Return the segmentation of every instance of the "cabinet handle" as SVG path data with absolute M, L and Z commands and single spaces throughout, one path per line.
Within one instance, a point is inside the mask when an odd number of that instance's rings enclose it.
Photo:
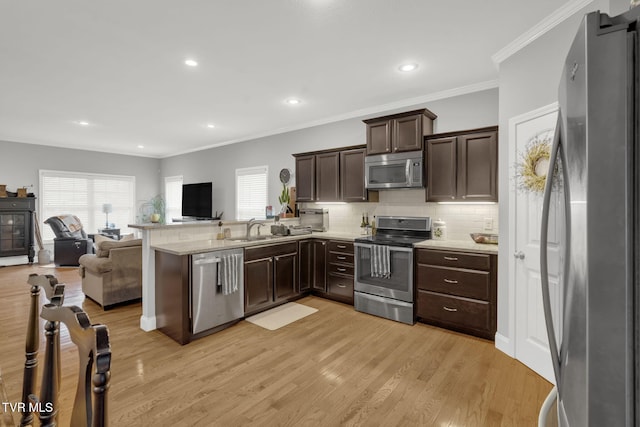
M 452 308 L 445 306 L 443 306 L 443 308 L 445 311 L 452 312 L 456 312 L 459 311 L 455 308 Z
M 273 259 L 271 258 L 270 257 L 268 261 L 271 263 L 273 262 Z
M 345 272 L 347 270 L 344 268 L 337 267 L 337 271 L 341 272 Z
M 337 287 L 341 288 L 345 288 L 348 286 L 341 284 L 336 284 Z
M 340 260 L 346 260 L 346 257 L 342 256 L 337 256 L 337 259 Z
M 337 245 L 337 248 L 341 249 L 345 249 L 347 247 L 344 245 Z
M 458 281 L 457 280 L 453 280 L 445 278 L 443 279 L 445 283 L 452 284 L 458 284 Z
M 459 258 L 455 257 L 444 256 L 444 259 L 450 261 L 458 261 L 458 259 Z

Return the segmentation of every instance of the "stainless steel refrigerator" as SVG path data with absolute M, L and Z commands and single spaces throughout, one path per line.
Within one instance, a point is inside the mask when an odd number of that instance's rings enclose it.
M 639 121 L 639 54 L 637 29 L 640 24 L 640 6 L 623 14 L 613 17 L 595 11 L 585 16 L 566 59 L 559 90 L 560 111 L 553 146 L 544 200 L 541 243 L 541 267 L 544 309 L 556 381 L 559 425 L 575 427 L 596 426 L 640 426 L 639 384 L 640 254 L 640 149 L 638 133 Z M 561 319 L 554 319 L 561 330 L 555 332 L 549 296 L 548 262 L 547 243 L 551 195 L 554 191 L 562 193 L 565 237 L 560 276 L 562 298 Z

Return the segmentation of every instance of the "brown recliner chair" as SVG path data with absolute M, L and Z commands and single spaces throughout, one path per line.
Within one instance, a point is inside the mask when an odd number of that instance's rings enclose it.
M 142 239 L 136 239 L 119 241 L 111 240 L 99 242 L 96 246 L 96 254 L 90 254 L 82 255 L 79 260 L 80 265 L 79 272 L 82 279 L 82 289 L 85 295 L 99 304 L 106 310 L 117 304 L 139 300 L 142 296 Z

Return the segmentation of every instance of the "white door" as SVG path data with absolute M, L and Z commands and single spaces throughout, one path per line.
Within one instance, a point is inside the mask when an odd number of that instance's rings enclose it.
M 528 187 L 526 178 L 528 173 L 522 166 L 527 162 L 534 162 L 537 144 L 547 144 L 551 148 L 557 117 L 557 104 L 553 104 L 514 118 L 510 122 L 510 152 L 515 171 L 511 189 L 514 202 L 510 207 L 510 230 L 514 238 L 510 241 L 512 256 L 510 263 L 510 293 L 513 297 L 510 301 L 515 307 L 512 326 L 514 322 L 515 357 L 550 382 L 555 383 L 548 342 L 542 302 L 542 295 L 540 273 L 540 245 L 542 201 L 542 191 L 537 191 L 534 183 Z M 551 302 L 555 328 L 557 335 L 561 330 L 560 319 L 561 295 L 558 278 L 563 237 L 561 202 L 561 188 L 557 188 L 552 195 L 552 206 L 549 222 L 549 241 L 548 250 Z M 537 161 L 537 175 L 546 175 L 545 160 Z

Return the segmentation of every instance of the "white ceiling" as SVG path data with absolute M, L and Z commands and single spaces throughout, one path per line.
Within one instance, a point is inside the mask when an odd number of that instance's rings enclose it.
M 114 0 L 98 2 L 82 0 L 0 0 L 0 140 L 40 144 L 155 157 L 162 157 L 350 117 L 375 114 L 391 106 L 410 105 L 417 97 L 496 86 L 498 72 L 490 57 L 563 5 L 567 0 L 200 0 Z M 397 67 L 407 61 L 420 64 L 413 73 L 401 73 Z M 301 105 L 289 106 L 283 101 L 291 96 L 302 99 Z M 183 62 L 189 57 L 199 61 L 198 67 L 188 67 Z

